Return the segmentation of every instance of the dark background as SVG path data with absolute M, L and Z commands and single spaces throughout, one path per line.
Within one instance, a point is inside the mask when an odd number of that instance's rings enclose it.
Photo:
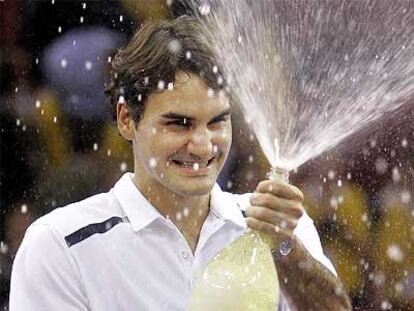
M 174 1 L 171 6 L 162 1 L 15 1 L 0 1 L 1 16 L 0 43 L 0 147 L 0 187 L 0 306 L 6 311 L 12 262 L 25 230 L 33 220 L 55 208 L 109 189 L 125 170 L 133 170 L 130 146 L 120 138 L 110 119 L 103 95 L 105 79 L 108 68 L 107 57 L 125 42 L 145 19 L 168 18 L 182 11 Z M 412 100 L 398 111 L 385 116 L 367 131 L 353 136 L 336 148 L 307 163 L 291 176 L 292 182 L 302 188 L 306 196 L 306 207 L 318 228 L 326 252 L 335 265 L 351 296 L 356 310 L 414 310 L 414 170 L 414 111 Z M 220 179 L 223 188 L 235 192 L 252 191 L 268 170 L 268 165 L 240 115 L 233 115 L 235 141 L 229 161 Z M 61 69 L 52 66 L 53 57 L 61 57 Z M 94 40 L 108 43 L 105 48 L 95 44 Z M 67 76 L 63 79 L 60 70 L 66 70 Z

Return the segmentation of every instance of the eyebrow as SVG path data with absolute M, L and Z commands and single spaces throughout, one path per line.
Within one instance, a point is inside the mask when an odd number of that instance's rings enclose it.
M 173 112 L 169 112 L 162 115 L 162 117 L 166 119 L 185 119 L 189 121 L 190 122 L 194 121 L 194 118 L 184 114 L 176 113 Z M 212 120 L 220 118 L 228 115 L 231 114 L 231 108 L 227 108 L 227 109 L 215 116 L 210 120 Z
M 212 120 L 219 119 L 226 116 L 231 114 L 231 108 L 227 108 L 227 109 L 220 113 L 214 117 L 213 116 Z
M 175 113 L 171 112 L 169 112 L 167 113 L 162 115 L 163 118 L 170 119 L 187 119 L 189 121 L 193 121 L 194 119 L 194 118 L 183 114 Z

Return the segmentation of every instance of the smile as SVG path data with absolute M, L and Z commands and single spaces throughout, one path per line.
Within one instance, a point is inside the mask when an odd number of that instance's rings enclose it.
M 184 168 L 189 168 L 194 170 L 197 171 L 201 169 L 205 169 L 210 167 L 214 160 L 215 160 L 216 156 L 215 156 L 210 159 L 206 161 L 183 161 L 175 159 L 173 159 L 171 160 L 174 165 Z

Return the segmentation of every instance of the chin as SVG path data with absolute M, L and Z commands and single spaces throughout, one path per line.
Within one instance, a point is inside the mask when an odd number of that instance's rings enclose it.
M 171 190 L 176 193 L 182 196 L 197 196 L 208 195 L 211 191 L 212 190 L 215 183 L 215 181 L 194 181 L 196 180 L 183 183 L 176 183 L 172 189 Z

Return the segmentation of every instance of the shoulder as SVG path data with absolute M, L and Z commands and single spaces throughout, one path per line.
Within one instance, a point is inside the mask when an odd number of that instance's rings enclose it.
M 66 261 L 69 266 L 73 264 L 69 247 L 74 235 L 79 241 L 79 231 L 84 234 L 86 228 L 90 228 L 97 224 L 104 224 L 109 220 L 123 217 L 122 210 L 114 195 L 109 192 L 96 195 L 81 201 L 58 208 L 38 219 L 30 225 L 25 234 L 16 256 L 15 266 L 29 260 L 38 267 L 43 266 L 46 271 L 50 269 L 52 264 L 59 262 Z M 41 273 L 42 269 L 38 269 L 39 270 L 32 273 Z M 80 238 L 85 238 L 89 236 L 83 235 Z
M 43 227 L 49 227 L 60 236 L 64 237 L 76 231 L 89 225 L 104 222 L 114 217 L 124 218 L 124 213 L 118 201 L 111 191 L 95 195 L 78 202 L 73 203 L 63 207 L 58 208 L 36 220 L 29 228 L 28 233 Z
M 72 204 L 63 207 L 57 208 L 51 212 L 41 217 L 31 224 L 26 231 L 21 248 L 30 248 L 31 252 L 42 251 L 46 248 L 56 251 L 63 250 L 61 247 L 67 248 L 87 238 L 95 233 L 101 233 L 106 231 L 126 219 L 124 212 L 116 197 L 111 191 L 93 196 Z
M 27 231 L 14 260 L 13 264 L 10 287 L 10 310 L 44 310 L 71 309 L 73 302 L 79 306 L 86 305 L 86 299 L 84 287 L 81 278 L 78 267 L 70 253 L 68 248 L 65 242 L 51 225 L 44 223 L 38 222 L 31 225 Z M 76 310 L 86 310 L 86 308 L 80 308 Z

